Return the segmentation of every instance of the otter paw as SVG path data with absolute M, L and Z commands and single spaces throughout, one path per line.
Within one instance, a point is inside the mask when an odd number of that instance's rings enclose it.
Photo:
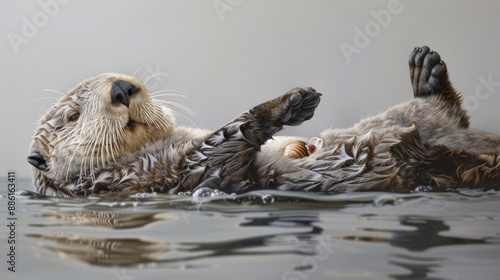
M 409 58 L 409 64 L 410 76 L 414 93 L 414 97 L 425 97 L 440 93 L 446 89 L 450 84 L 447 69 L 445 62 L 441 60 L 440 55 L 436 52 L 431 50 L 426 46 L 414 49 Z
M 303 122 L 312 118 L 321 98 L 321 93 L 316 92 L 316 90 L 310 87 L 298 87 L 291 90 L 281 97 L 284 105 L 284 111 L 281 116 L 281 120 L 282 124 L 287 125 L 295 126 L 300 124 Z

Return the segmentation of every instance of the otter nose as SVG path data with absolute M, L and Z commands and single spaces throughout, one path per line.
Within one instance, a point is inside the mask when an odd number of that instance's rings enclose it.
M 127 107 L 129 107 L 130 101 L 130 96 L 139 90 L 136 86 L 131 83 L 127 81 L 122 80 L 118 80 L 113 83 L 111 90 L 111 99 L 112 103 L 116 103 L 118 102 L 126 106 Z
M 46 162 L 44 158 L 40 153 L 35 152 L 33 153 L 32 153 L 28 156 L 27 161 L 36 168 L 43 171 L 44 169 L 45 171 L 47 167 Z

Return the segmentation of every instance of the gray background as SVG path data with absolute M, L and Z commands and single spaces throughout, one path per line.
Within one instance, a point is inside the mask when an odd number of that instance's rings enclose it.
M 137 76 L 149 77 L 148 72 L 165 72 L 148 82 L 151 91 L 170 89 L 190 94 L 185 98 L 173 97 L 169 100 L 181 103 L 197 113 L 189 118 L 200 127 L 215 129 L 250 107 L 280 94 L 297 85 L 310 85 L 325 94 L 314 118 L 298 127 L 288 128 L 281 134 L 314 136 L 326 128 L 351 126 L 361 118 L 384 110 L 389 106 L 409 99 L 412 95 L 407 67 L 407 58 L 413 47 L 426 44 L 438 51 L 447 62 L 455 85 L 469 102 L 473 127 L 500 134 L 499 115 L 500 87 L 480 88 L 479 94 L 474 92 L 481 84 L 480 77 L 500 82 L 500 31 L 499 2 L 492 1 L 400 1 L 344 1 L 191 0 L 165 1 L 69 1 L 39 0 L 33 1 L 7 1 L 0 10 L 2 20 L 0 45 L 2 98 L 0 126 L 2 130 L 0 176 L 6 176 L 7 170 L 16 171 L 18 177 L 29 177 L 29 169 L 25 159 L 36 121 L 55 101 L 59 94 L 43 90 L 48 89 L 65 92 L 84 79 L 108 71 L 131 74 L 140 69 Z M 343 43 L 355 46 L 356 28 L 363 30 L 368 26 L 372 36 L 367 43 L 358 42 L 359 52 L 347 59 L 339 46 Z M 395 5 L 397 12 L 381 26 L 370 12 L 388 11 L 388 5 Z M 24 42 L 16 45 L 11 42 L 11 36 L 24 37 Z M 221 5 L 226 3 L 226 12 L 217 12 L 215 5 Z M 178 118 L 178 124 L 193 125 L 184 118 Z M 50 9 L 44 9 L 39 3 L 51 3 Z M 180 113 L 190 115 L 179 108 Z M 29 29 L 31 23 L 36 29 Z

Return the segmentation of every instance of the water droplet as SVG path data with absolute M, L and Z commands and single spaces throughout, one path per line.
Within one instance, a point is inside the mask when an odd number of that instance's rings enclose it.
M 198 189 L 193 193 L 192 197 L 208 197 L 213 196 L 214 190 L 210 188 L 206 187 Z
M 270 194 L 265 194 L 261 196 L 261 199 L 262 203 L 266 204 L 273 203 L 274 201 L 274 197 Z
M 130 196 L 133 198 L 144 198 L 153 197 L 157 195 L 157 193 L 156 192 L 153 192 L 149 193 L 137 193 L 133 195 Z
M 398 198 L 392 195 L 387 194 L 384 194 L 377 196 L 373 201 L 374 206 L 378 207 L 388 205 L 398 205 L 399 203 L 399 202 Z
M 431 186 L 419 186 L 415 188 L 412 190 L 415 192 L 431 192 L 435 191 L 435 188 Z

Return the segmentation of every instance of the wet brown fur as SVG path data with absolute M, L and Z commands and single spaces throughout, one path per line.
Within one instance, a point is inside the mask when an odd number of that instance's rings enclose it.
M 217 131 L 211 131 L 175 126 L 171 112 L 149 96 L 143 84 L 134 78 L 118 74 L 105 74 L 82 83 L 64 97 L 40 120 L 30 151 L 41 154 L 47 163 L 47 170 L 32 169 L 35 190 L 45 194 L 74 196 L 113 192 L 146 192 L 150 191 L 170 193 L 192 192 L 205 187 L 236 193 L 259 189 L 269 189 L 328 192 L 380 190 L 406 190 L 421 186 L 429 186 L 438 189 L 462 187 L 500 187 L 500 137 L 492 134 L 470 130 L 468 114 L 461 108 L 461 98 L 450 82 L 445 64 L 437 53 L 426 47 L 414 49 L 409 58 L 410 74 L 415 98 L 390 108 L 381 114 L 364 119 L 351 128 L 326 130 L 318 140 L 322 143 L 311 152 L 303 151 L 298 157 L 282 153 L 286 147 L 298 143 L 307 143 L 308 139 L 293 137 L 270 139 L 285 125 L 298 125 L 312 117 L 321 95 L 311 88 L 298 87 L 277 98 L 259 105 L 240 115 Z M 140 89 L 137 95 L 131 96 L 130 108 L 112 102 L 109 96 L 111 85 L 116 80 L 128 80 Z M 77 122 L 67 121 L 74 112 L 80 112 L 81 120 Z M 98 129 L 91 124 L 99 124 L 102 118 L 110 123 Z M 93 133 L 99 133 L 103 139 L 92 139 Z

